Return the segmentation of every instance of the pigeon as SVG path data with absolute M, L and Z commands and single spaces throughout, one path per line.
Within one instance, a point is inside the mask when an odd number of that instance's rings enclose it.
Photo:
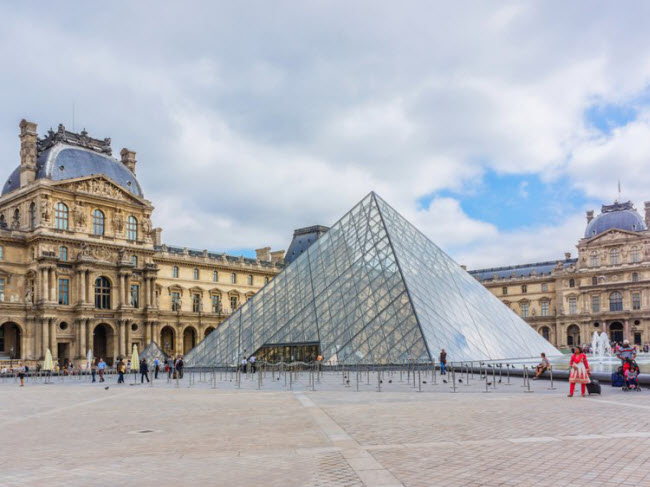
M 492 385 L 492 382 L 488 382 L 487 385 L 490 386 Z
M 461 383 L 463 382 L 462 379 L 459 379 L 458 382 Z
M 426 384 L 428 382 L 424 381 L 423 380 L 423 384 Z
M 109 386 L 107 386 L 103 389 L 108 390 L 109 388 Z
M 389 380 L 388 382 L 389 384 L 392 383 L 392 380 Z
M 446 385 L 447 381 L 447 380 L 443 379 L 443 381 Z

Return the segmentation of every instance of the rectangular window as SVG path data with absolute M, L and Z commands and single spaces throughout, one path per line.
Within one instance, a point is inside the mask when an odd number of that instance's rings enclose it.
M 548 284 L 546 283 L 542 283 L 541 286 L 541 291 L 543 292 L 547 292 L 548 290 Z
M 235 296 L 231 296 L 230 299 L 231 306 L 231 310 L 236 310 L 238 306 L 238 298 Z
M 214 270 L 216 271 L 213 271 L 213 282 L 218 282 L 218 271 Z
M 220 296 L 218 295 L 212 295 L 211 299 L 212 303 L 212 312 L 217 314 L 221 311 L 220 308 Z
M 199 270 L 198 268 L 194 268 L 194 280 L 199 280 Z
M 174 266 L 172 270 L 172 277 L 174 278 L 178 278 L 179 276 L 179 270 L 177 266 Z
M 528 317 L 529 307 L 528 303 L 522 303 L 521 306 L 521 316 L 525 318 L 526 317 Z
M 135 308 L 139 308 L 139 285 L 137 284 L 132 284 L 130 288 L 130 292 L 131 306 Z
M 4 247 L 2 246 L 0 246 L 0 260 L 3 260 L 4 258 Z
M 193 294 L 192 297 L 192 308 L 193 312 L 200 312 L 201 310 L 201 298 L 199 294 Z
M 69 305 L 69 280 L 60 278 L 58 281 L 59 287 L 59 294 L 58 305 Z
M 640 250 L 636 247 L 635 247 L 631 249 L 630 254 L 630 259 L 632 263 L 637 263 L 641 262 L 641 257 Z
M 549 302 L 547 301 L 542 301 L 541 304 L 541 316 L 545 317 L 549 316 Z
M 508 293 L 508 288 L 506 287 L 502 287 L 502 293 L 503 295 L 507 295 Z
M 249 275 L 248 278 L 248 285 L 251 286 L 253 285 L 253 275 Z
M 632 294 L 632 309 L 635 310 L 640 310 L 641 308 L 641 298 L 640 293 L 636 292 Z
M 231 282 L 232 284 L 236 284 L 237 282 L 237 278 L 236 273 L 232 273 L 231 276 Z
M 594 252 L 593 251 L 590 255 L 590 261 L 589 259 L 590 267 L 598 267 L 599 265 L 599 257 L 598 253 Z
M 573 297 L 569 298 L 569 314 L 573 314 L 572 315 L 577 313 L 577 298 Z
M 0 302 L 3 302 L 4 300 L 5 283 L 5 279 L 4 278 L 0 278 Z
M 67 247 L 63 246 L 62 245 L 59 249 L 59 260 L 64 262 L 68 260 L 68 251 Z
M 600 312 L 600 296 L 598 295 L 592 295 L 591 299 L 592 311 L 593 313 L 597 313 Z
M 172 307 L 172 311 L 179 311 L 180 309 L 181 302 L 180 297 L 180 293 L 178 292 L 173 292 L 171 293 Z

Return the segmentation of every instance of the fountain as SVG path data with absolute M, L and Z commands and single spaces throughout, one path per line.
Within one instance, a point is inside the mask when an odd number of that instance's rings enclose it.
M 592 357 L 596 359 L 600 362 L 605 358 L 610 359 L 612 350 L 610 343 L 609 338 L 606 333 L 594 331 L 591 344 L 592 350 Z

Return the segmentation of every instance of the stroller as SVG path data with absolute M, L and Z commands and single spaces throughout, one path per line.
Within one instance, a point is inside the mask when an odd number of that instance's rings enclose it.
M 624 391 L 628 391 L 633 390 L 640 391 L 641 389 L 638 383 L 639 368 L 634 360 L 627 360 L 623 367 L 623 372 L 625 379 L 625 383 L 622 389 Z

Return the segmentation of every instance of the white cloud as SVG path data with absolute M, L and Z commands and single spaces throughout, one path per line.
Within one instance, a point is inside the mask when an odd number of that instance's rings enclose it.
M 646 89 L 650 78 L 650 31 L 645 27 L 649 6 L 625 9 L 604 3 L 599 6 L 506 2 L 498 6 L 476 3 L 398 6 L 387 2 L 281 4 L 258 3 L 255 7 L 199 1 L 190 9 L 176 3 L 141 2 L 94 6 L 81 3 L 65 11 L 53 5 L 0 6 L 0 64 L 11 68 L 1 91 L 0 144 L 5 155 L 0 168 L 7 175 L 17 163 L 17 123 L 24 115 L 42 125 L 41 129 L 69 119 L 73 100 L 77 108 L 77 129 L 85 126 L 93 136 L 111 136 L 117 150 L 125 145 L 138 151 L 138 177 L 156 208 L 154 222 L 164 227 L 166 242 L 214 249 L 262 246 L 287 247 L 293 228 L 316 223 L 330 224 L 372 189 L 465 263 L 481 265 L 551 258 L 576 242 L 585 223 L 574 215 L 558 212 L 558 225 L 503 232 L 491 224 L 470 218 L 455 199 L 435 196 L 428 210 L 419 210 L 418 199 L 445 189 L 470 191 L 484 173 L 536 175 L 547 182 L 564 175 L 589 197 L 607 199 L 620 171 L 625 191 L 637 200 L 647 198 L 648 117 L 644 114 L 639 120 L 602 139 L 584 127 L 584 110 L 596 100 L 629 101 Z

